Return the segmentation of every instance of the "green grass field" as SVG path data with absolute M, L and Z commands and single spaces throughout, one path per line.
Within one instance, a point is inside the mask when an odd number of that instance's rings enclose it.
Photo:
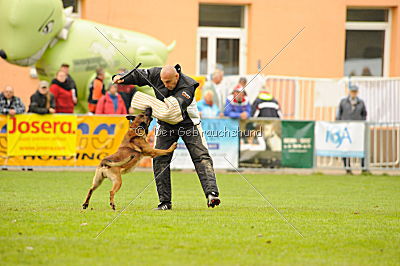
M 154 183 L 96 240 L 95 237 L 119 211 L 131 201 L 152 179 L 151 172 L 136 172 L 123 176 L 123 186 L 116 196 L 117 211 L 112 211 L 108 204 L 108 194 L 111 184 L 108 180 L 95 192 L 88 210 L 82 212 L 81 207 L 92 179 L 93 172 L 23 172 L 1 171 L 0 176 L 1 213 L 0 228 L 0 263 L 4 265 L 19 264 L 82 265 L 135 265 L 139 264 L 154 265 L 321 265 L 400 265 L 400 176 L 349 176 L 244 174 L 305 237 L 299 236 L 238 174 L 219 174 L 217 179 L 221 192 L 222 206 L 208 210 L 197 176 L 193 173 L 173 173 L 173 211 L 159 212 L 152 210 L 158 202 Z

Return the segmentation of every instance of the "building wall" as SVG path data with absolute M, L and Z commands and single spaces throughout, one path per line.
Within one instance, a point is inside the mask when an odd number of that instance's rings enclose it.
M 176 0 L 172 1 L 150 0 L 143 1 L 121 0 L 82 0 L 82 18 L 114 26 L 141 32 L 152 36 L 169 45 L 174 39 L 178 43 L 169 57 L 168 64 L 180 63 L 185 73 L 196 74 L 196 63 L 198 15 L 198 8 L 200 3 L 234 4 L 248 5 L 248 13 L 247 73 L 257 73 L 257 63 L 259 59 L 264 66 L 302 27 L 306 29 L 265 69 L 264 74 L 318 77 L 339 77 L 343 75 L 345 46 L 345 32 L 346 10 L 348 6 L 355 7 L 391 7 L 393 11 L 392 26 L 390 76 L 400 76 L 400 19 L 399 12 L 400 0 L 297 0 L 287 1 L 265 0 Z M 29 77 L 29 69 L 11 65 L 0 59 L 0 89 L 7 84 L 14 86 L 17 95 L 21 95 L 25 103 L 29 103 L 29 97 L 37 87 L 37 80 Z

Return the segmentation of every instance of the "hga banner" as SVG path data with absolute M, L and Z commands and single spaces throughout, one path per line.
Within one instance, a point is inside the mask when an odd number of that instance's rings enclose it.
M 305 168 L 312 168 L 314 159 L 314 127 L 315 123 L 312 121 L 282 121 L 282 167 Z
M 237 120 L 229 119 L 203 119 L 201 125 L 208 146 L 209 152 L 214 164 L 214 168 L 221 169 L 232 169 L 232 166 L 226 161 L 225 157 L 236 167 L 238 167 L 239 136 L 239 124 Z M 188 151 L 185 146 L 181 138 L 178 140 L 178 147 L 174 152 L 173 158 L 175 157 L 171 164 L 171 168 L 178 169 L 195 169 Z
M 76 137 L 77 123 L 76 116 L 72 115 L 60 115 L 56 114 L 50 115 L 20 114 L 22 115 L 8 116 L 7 121 L 7 156 L 34 155 L 59 155 L 68 156 L 75 155 L 76 151 Z
M 365 157 L 365 122 L 352 121 L 344 122 L 323 122 L 317 121 L 315 128 L 315 139 L 316 155 L 319 156 L 351 157 L 356 157 L 361 158 Z

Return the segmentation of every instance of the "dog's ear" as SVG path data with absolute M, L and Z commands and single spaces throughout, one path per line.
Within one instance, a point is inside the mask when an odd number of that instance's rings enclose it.
M 135 120 L 136 116 L 132 115 L 127 115 L 126 118 L 127 120 L 131 121 Z

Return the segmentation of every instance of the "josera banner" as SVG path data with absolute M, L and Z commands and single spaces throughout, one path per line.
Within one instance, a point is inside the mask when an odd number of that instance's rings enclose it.
M 317 121 L 315 128 L 315 147 L 317 156 L 325 156 L 348 157 L 357 157 L 361 158 L 365 157 L 365 123 L 363 122 L 323 122 Z
M 253 120 L 240 120 L 240 129 L 241 133 L 240 138 L 240 155 L 239 166 L 245 168 L 276 168 L 281 166 L 281 120 L 263 120 L 255 119 Z
M 202 129 L 207 143 L 210 155 L 213 160 L 214 168 L 219 169 L 232 169 L 232 166 L 225 160 L 227 159 L 236 167 L 238 167 L 239 134 L 239 124 L 237 120 L 229 119 L 203 119 L 201 125 Z M 185 146 L 181 138 L 178 142 L 178 148 L 175 150 L 173 158 L 175 158 L 171 164 L 171 168 L 178 169 L 194 169 L 194 166 L 188 151 Z
M 313 168 L 314 150 L 314 129 L 315 123 L 312 121 L 282 121 L 282 167 L 303 168 Z
M 73 155 L 35 155 L 13 156 L 7 156 L 7 120 L 6 116 L 0 116 L 0 164 L 11 166 L 97 166 L 100 160 L 116 151 L 129 127 L 129 123 L 124 116 L 120 117 L 110 116 L 72 116 L 76 123 L 74 129 L 76 131 L 74 135 L 75 141 L 70 147 L 66 145 L 64 148 L 67 150 L 73 149 Z M 63 121 L 65 115 L 51 115 L 56 121 Z M 42 123 L 47 120 L 47 116 L 40 116 Z M 49 141 L 46 145 L 52 146 L 55 144 Z M 36 115 L 22 115 L 25 116 L 32 116 L 36 117 Z M 26 130 L 24 124 L 22 130 Z M 29 117 L 24 121 L 29 121 Z M 18 119 L 21 115 L 17 115 Z
M 73 156 L 76 152 L 76 137 L 77 123 L 76 116 L 72 115 L 52 115 L 20 114 L 22 115 L 10 116 L 7 117 L 7 155 L 10 156 L 33 155 L 54 155 Z

